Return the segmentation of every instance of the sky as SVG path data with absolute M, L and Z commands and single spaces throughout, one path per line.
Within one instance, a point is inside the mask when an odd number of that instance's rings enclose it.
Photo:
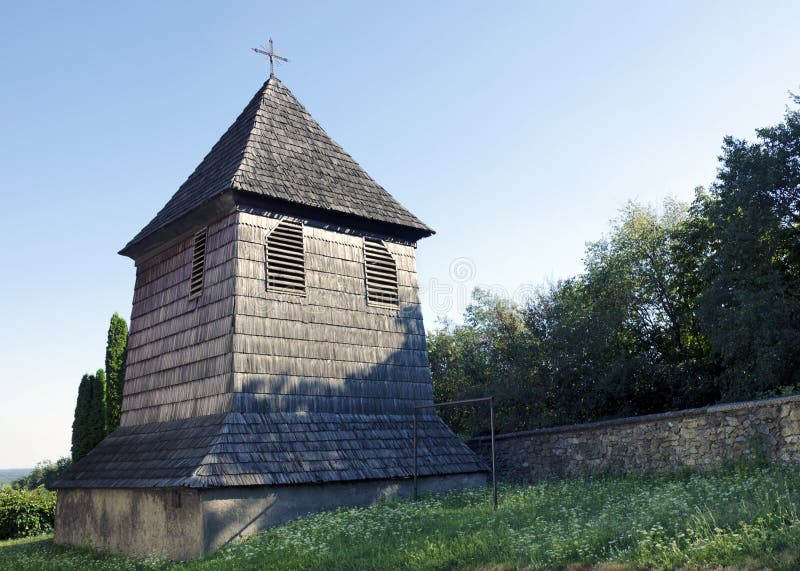
M 78 383 L 83 374 L 103 366 L 106 331 L 112 312 L 130 316 L 135 265 L 116 252 L 153 217 L 237 116 L 268 75 L 267 63 L 249 50 L 274 37 L 276 48 L 291 60 L 276 72 L 322 126 L 381 184 L 438 233 L 418 244 L 418 265 L 425 317 L 429 330 L 442 317 L 459 318 L 474 286 L 484 286 L 520 299 L 543 284 L 580 273 L 585 243 L 600 238 L 628 199 L 656 205 L 668 196 L 690 201 L 695 187 L 713 182 L 723 136 L 753 137 L 754 129 L 781 121 L 791 91 L 799 91 L 800 2 L 671 1 L 373 2 L 173 1 L 169 2 L 0 2 L 0 246 L 0 468 L 30 467 L 39 461 L 67 455 Z

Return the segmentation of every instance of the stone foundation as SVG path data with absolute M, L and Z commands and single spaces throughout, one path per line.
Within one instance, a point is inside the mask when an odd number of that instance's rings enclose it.
M 531 482 L 546 477 L 579 477 L 632 472 L 658 473 L 685 467 L 706 469 L 742 459 L 755 458 L 796 462 L 800 461 L 800 395 L 730 404 L 659 414 L 505 434 L 496 436 L 496 454 L 498 477 L 507 481 Z M 483 458 L 490 462 L 490 445 L 488 437 L 479 437 L 468 443 Z
M 292 486 L 264 486 L 206 489 L 61 489 L 58 493 L 55 532 L 55 543 L 89 547 L 122 554 L 143 556 L 156 555 L 178 560 L 197 558 L 214 551 L 229 542 L 301 516 L 342 506 L 361 506 L 399 497 L 411 497 L 412 481 L 405 479 Z M 441 492 L 453 489 L 486 485 L 486 475 L 482 473 L 420 478 L 419 485 L 420 492 Z

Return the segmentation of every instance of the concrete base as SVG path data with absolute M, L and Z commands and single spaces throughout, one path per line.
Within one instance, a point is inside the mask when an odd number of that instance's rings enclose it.
M 116 553 L 143 555 L 165 555 L 182 560 L 202 555 L 202 508 L 199 494 L 196 490 L 144 489 L 63 489 L 58 491 L 56 509 L 54 542 L 61 544 L 90 547 Z
M 398 497 L 410 497 L 413 488 L 411 480 L 380 480 L 370 481 L 294 486 L 265 486 L 210 489 L 64 489 L 58 491 L 55 525 L 55 542 L 59 544 L 86 546 L 111 552 L 143 556 L 156 555 L 178 560 L 197 558 L 214 551 L 229 542 L 301 516 L 343 506 L 363 506 Z M 442 492 L 454 489 L 487 485 L 485 473 L 419 478 L 419 492 Z

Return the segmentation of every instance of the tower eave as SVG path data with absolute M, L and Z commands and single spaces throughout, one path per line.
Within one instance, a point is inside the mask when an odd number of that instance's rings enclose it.
M 359 231 L 376 234 L 408 243 L 415 243 L 419 240 L 434 235 L 435 231 L 426 225 L 412 226 L 373 219 L 358 215 L 321 208 L 241 190 L 234 190 L 234 199 L 238 207 L 242 209 L 256 209 L 278 213 Z
M 229 190 L 216 196 L 184 215 L 170 223 L 139 239 L 135 238 L 123 247 L 118 253 L 134 260 L 140 259 L 149 253 L 157 250 L 191 230 L 214 220 L 237 209 L 233 191 Z
M 229 190 L 211 199 L 173 222 L 138 240 L 133 240 L 120 250 L 119 254 L 136 260 L 180 237 L 190 231 L 237 209 L 268 211 L 338 226 L 386 237 L 407 243 L 415 243 L 419 240 L 434 235 L 435 231 L 428 226 L 414 227 L 375 220 L 355 215 L 327 210 L 240 190 Z

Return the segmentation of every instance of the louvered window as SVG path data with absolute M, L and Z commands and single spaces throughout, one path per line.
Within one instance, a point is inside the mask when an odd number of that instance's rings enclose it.
M 202 295 L 204 278 L 207 229 L 205 228 L 195 234 L 194 238 L 189 298 L 194 299 L 198 298 Z
M 382 241 L 371 239 L 364 239 L 366 289 L 368 302 L 372 304 L 398 306 L 398 292 L 396 264 L 391 254 Z
M 266 270 L 267 282 L 267 289 L 270 290 L 301 294 L 305 294 L 305 274 L 303 228 L 303 223 L 286 220 L 282 220 L 267 237 L 267 266 Z

